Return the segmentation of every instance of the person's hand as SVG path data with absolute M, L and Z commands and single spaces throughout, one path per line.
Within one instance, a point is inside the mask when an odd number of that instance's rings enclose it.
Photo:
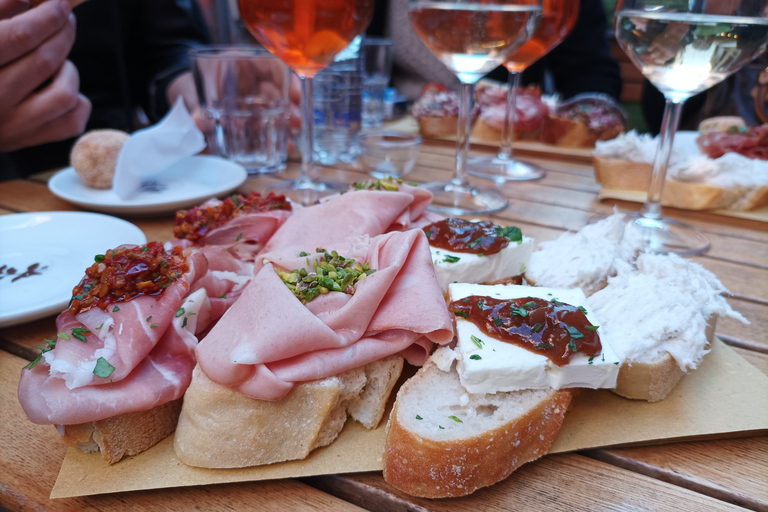
M 0 0 L 0 114 L 0 151 L 9 151 L 65 139 L 78 135 L 83 131 L 91 110 L 90 101 L 79 93 L 79 75 L 75 65 L 65 59 L 75 39 L 75 20 L 68 3 L 64 0 L 50 0 L 32 9 L 22 0 Z

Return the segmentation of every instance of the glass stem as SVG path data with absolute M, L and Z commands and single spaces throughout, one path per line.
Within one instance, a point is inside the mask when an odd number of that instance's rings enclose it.
M 501 136 L 501 144 L 498 158 L 504 160 L 509 160 L 513 159 L 514 126 L 514 122 L 516 118 L 516 99 L 520 84 L 520 73 L 514 72 L 509 72 L 508 79 L 508 91 L 506 99 L 506 104 L 504 121 Z
M 301 156 L 301 174 L 297 181 L 307 183 L 312 181 L 313 163 L 313 150 L 314 146 L 313 139 L 313 109 L 312 86 L 311 78 L 305 76 L 299 75 L 301 86 L 302 126 L 300 150 Z
M 455 177 L 451 180 L 454 185 L 468 188 L 470 186 L 466 174 L 467 159 L 470 147 L 469 137 L 472 119 L 471 112 L 472 108 L 474 84 L 468 83 L 462 83 L 461 90 L 461 96 L 458 121 L 457 126 L 457 143 Z
M 660 219 L 662 215 L 661 203 L 666 174 L 673 145 L 674 136 L 678 126 L 684 101 L 674 101 L 668 98 L 666 101 L 659 138 L 659 145 L 655 156 L 651 180 L 646 201 L 641 211 L 642 216 L 649 219 Z

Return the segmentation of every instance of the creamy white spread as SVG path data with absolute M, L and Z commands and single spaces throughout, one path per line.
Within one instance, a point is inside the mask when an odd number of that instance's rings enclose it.
M 557 366 L 544 356 L 488 336 L 473 323 L 460 317 L 456 317 L 458 343 L 455 350 L 458 360 L 457 368 L 462 385 L 471 393 L 494 393 L 530 389 L 582 387 L 591 388 L 615 388 L 621 361 L 612 350 L 609 338 L 604 332 L 597 315 L 581 290 L 575 289 L 568 290 L 526 286 L 504 285 L 487 286 L 473 284 L 459 283 L 449 285 L 449 297 L 452 302 L 473 295 L 485 296 L 498 299 L 511 299 L 525 297 L 533 297 L 549 300 L 555 299 L 574 306 L 583 306 L 587 311 L 586 316 L 593 325 L 601 326 L 599 330 L 602 347 L 602 353 L 593 357 L 583 354 L 575 354 L 567 365 Z M 482 340 L 482 349 L 472 340 L 472 335 Z M 471 359 L 475 354 L 481 358 Z
M 576 232 L 567 232 L 554 240 L 540 243 L 538 250 L 532 253 L 526 275 L 535 285 L 562 288 L 581 288 L 585 294 L 590 295 L 604 284 L 606 278 L 614 274 L 617 262 L 631 262 L 643 246 L 641 235 L 632 226 L 625 223 L 621 215 L 617 214 L 589 225 Z
M 527 271 L 533 247 L 533 238 L 523 236 L 522 242 L 510 242 L 508 246 L 502 249 L 498 253 L 480 256 L 476 254 L 456 252 L 430 246 L 433 261 L 438 281 L 442 289 L 446 290 L 449 284 L 455 282 L 481 283 L 486 282 L 491 282 L 522 274 Z
M 594 156 L 607 159 L 620 159 L 653 164 L 658 144 L 658 139 L 653 137 L 649 134 L 638 134 L 636 130 L 631 130 L 613 139 L 605 141 L 597 141 L 593 152 Z M 695 137 L 688 137 L 682 134 L 675 139 L 672 154 L 670 158 L 670 165 L 687 161 L 690 155 L 698 156 L 702 155 L 695 142 Z
M 696 368 L 709 349 L 709 343 L 706 337 L 707 322 L 715 315 L 730 317 L 748 323 L 744 317 L 729 306 L 722 294 L 727 291 L 716 276 L 698 264 L 674 255 L 663 255 L 644 253 L 637 258 L 636 269 L 627 264 L 620 267 L 616 276 L 609 279 L 607 286 L 590 297 L 590 302 L 604 324 L 600 330 L 610 337 L 612 346 L 619 358 L 630 363 L 655 361 L 668 352 L 683 371 Z

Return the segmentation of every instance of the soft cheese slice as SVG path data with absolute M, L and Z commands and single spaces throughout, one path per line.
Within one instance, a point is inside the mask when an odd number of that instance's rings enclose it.
M 620 368 L 620 361 L 611 348 L 609 339 L 601 334 L 602 354 L 592 357 L 582 354 L 575 354 L 568 364 L 561 367 L 552 363 L 547 357 L 490 337 L 471 322 L 456 316 L 458 345 L 455 350 L 458 358 L 458 371 L 462 385 L 471 393 L 490 393 L 549 388 L 560 389 L 575 387 L 594 388 L 614 388 Z M 594 326 L 600 324 L 581 289 L 563 289 L 510 285 L 499 285 L 489 286 L 463 283 L 449 284 L 449 300 L 454 301 L 473 295 L 502 299 L 513 299 L 525 297 L 533 297 L 548 300 L 555 299 L 574 306 L 583 306 L 587 311 L 587 318 Z M 483 341 L 481 349 L 472 340 L 472 335 Z
M 430 246 L 433 261 L 438 281 L 442 289 L 447 290 L 449 283 L 476 283 L 491 282 L 518 275 L 523 274 L 528 266 L 533 248 L 533 238 L 523 236 L 522 242 L 512 242 L 498 253 L 480 256 L 475 254 L 455 252 Z

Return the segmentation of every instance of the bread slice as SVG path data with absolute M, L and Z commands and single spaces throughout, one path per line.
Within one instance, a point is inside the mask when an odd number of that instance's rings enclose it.
M 420 371 L 400 388 L 387 426 L 383 474 L 387 482 L 411 495 L 432 498 L 463 496 L 502 480 L 522 464 L 545 455 L 560 428 L 571 399 L 570 391 L 532 390 L 482 395 L 468 394 L 461 385 L 454 366 L 449 372 L 440 370 L 430 359 Z
M 486 142 L 501 143 L 501 130 L 498 129 L 488 124 L 480 117 L 474 126 L 471 133 L 473 138 Z M 536 129 L 527 131 L 514 130 L 514 141 L 520 141 L 526 140 L 529 141 L 538 141 L 541 131 L 541 126 Z
M 671 355 L 667 351 L 646 360 L 632 361 L 625 361 L 620 369 L 616 387 L 613 392 L 626 398 L 655 402 L 665 399 L 673 390 L 686 374 Z M 708 321 L 706 331 L 706 338 L 710 344 L 714 336 L 717 315 L 713 315 Z
M 456 115 L 444 116 L 424 116 L 418 119 L 420 135 L 428 137 L 434 137 L 457 136 L 457 130 L 458 116 Z
M 126 413 L 102 420 L 82 424 L 57 426 L 67 446 L 74 446 L 87 453 L 100 451 L 104 460 L 110 464 L 114 464 L 126 456 L 136 455 L 150 448 L 168 436 L 175 430 L 182 405 L 182 400 L 178 399 L 146 411 Z
M 304 458 L 313 450 L 333 442 L 345 424 L 348 412 L 369 428 L 375 428 L 383 414 L 387 399 L 402 369 L 403 361 L 401 357 L 392 356 L 333 377 L 297 384 L 285 398 L 277 401 L 256 400 L 211 381 L 198 366 L 194 370 L 191 384 L 186 393 L 174 443 L 175 452 L 186 465 L 209 468 L 232 468 L 254 466 Z

